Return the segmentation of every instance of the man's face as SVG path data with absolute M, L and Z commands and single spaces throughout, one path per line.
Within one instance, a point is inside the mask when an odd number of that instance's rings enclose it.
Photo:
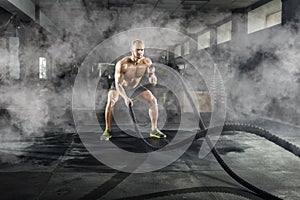
M 131 52 L 134 57 L 139 59 L 143 57 L 144 53 L 144 44 L 140 43 L 137 43 L 133 45 L 131 49 Z

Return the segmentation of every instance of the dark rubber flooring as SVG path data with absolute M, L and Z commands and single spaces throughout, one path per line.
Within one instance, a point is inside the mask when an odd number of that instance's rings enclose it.
M 62 200 L 68 199 L 72 200 L 81 199 L 91 200 L 102 199 L 260 199 L 241 186 L 225 173 L 211 154 L 201 159 L 197 156 L 203 139 L 195 141 L 181 157 L 170 165 L 157 171 L 138 174 L 132 174 L 118 171 L 106 166 L 97 160 L 85 147 L 77 133 L 71 132 L 56 132 L 54 128 L 53 131 L 37 136 L 13 140 L 9 139 L 2 143 L 0 149 L 0 158 L 1 200 L 21 199 L 26 200 L 38 199 L 45 200 L 49 199 Z M 255 185 L 284 199 L 296 200 L 300 198 L 300 158 L 292 154 L 258 136 L 239 132 L 229 132 L 223 134 L 217 144 L 217 148 L 224 159 L 234 171 L 247 180 Z M 299 128 L 292 126 L 272 121 L 255 120 L 251 122 L 259 125 L 277 135 L 299 145 Z M 146 145 L 142 139 L 136 138 L 118 130 L 114 132 L 113 143 L 124 150 L 138 153 L 156 151 Z M 170 129 L 163 130 L 169 137 L 165 140 L 146 139 L 150 144 L 151 142 L 159 148 L 171 141 L 175 131 Z

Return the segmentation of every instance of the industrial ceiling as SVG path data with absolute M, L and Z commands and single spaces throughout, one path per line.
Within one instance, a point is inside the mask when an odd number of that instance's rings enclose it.
M 41 0 L 31 0 L 35 3 L 45 12 L 55 4 L 58 3 L 62 5 L 67 5 L 71 7 L 75 10 L 84 7 L 89 10 L 92 10 L 106 8 L 110 10 L 126 9 L 131 10 L 129 9 L 141 8 L 146 6 L 155 10 L 162 11 L 168 11 L 172 13 L 177 12 L 189 12 L 194 10 L 205 11 L 213 9 L 224 10 L 230 10 L 238 8 L 244 8 L 249 6 L 261 0 L 125 0 L 127 1 L 121 0 L 47 0 L 49 1 Z

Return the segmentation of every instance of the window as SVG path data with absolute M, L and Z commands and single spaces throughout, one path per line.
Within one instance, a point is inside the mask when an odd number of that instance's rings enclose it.
M 47 73 L 46 64 L 46 58 L 44 57 L 40 57 L 39 60 L 39 78 L 42 79 L 47 79 L 47 75 L 46 71 Z
M 177 45 L 174 50 L 175 56 L 176 57 L 182 56 L 181 55 L 181 45 Z
M 280 11 L 273 13 L 266 16 L 266 27 L 271 27 L 278 24 L 281 24 L 282 12 Z
M 186 55 L 190 53 L 190 43 L 188 41 L 184 43 L 184 55 Z
M 165 50 L 166 51 L 162 51 L 162 53 L 160 55 L 160 62 L 164 64 L 170 63 L 169 62 L 169 52 Z
M 178 65 L 178 70 L 181 75 L 184 75 L 186 66 L 184 65 L 186 64 L 178 64 L 177 67 Z
M 231 40 L 231 34 L 232 26 L 232 22 L 230 21 L 218 27 L 217 28 L 217 44 L 223 43 Z
M 102 63 L 98 63 L 99 77 L 103 76 L 102 75 L 102 71 L 103 69 L 102 68 L 106 69 L 104 68 L 105 66 L 106 65 Z
M 278 24 L 281 24 L 281 15 L 282 5 L 281 0 L 274 0 L 249 12 L 248 13 L 248 33 L 252 33 Z
M 206 48 L 210 46 L 210 36 L 211 38 L 210 34 L 210 31 L 207 32 L 203 34 L 198 36 L 197 40 L 198 46 L 198 50 Z

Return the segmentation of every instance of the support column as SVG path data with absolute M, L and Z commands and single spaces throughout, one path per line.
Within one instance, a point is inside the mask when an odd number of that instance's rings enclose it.
M 282 0 L 282 24 L 284 25 L 290 23 L 299 23 L 300 19 L 300 4 L 299 0 Z
M 238 52 L 243 51 L 245 47 L 246 47 L 248 42 L 248 39 L 247 34 L 248 36 L 247 29 L 247 13 L 233 13 L 232 20 L 232 40 L 231 42 L 233 51 Z

